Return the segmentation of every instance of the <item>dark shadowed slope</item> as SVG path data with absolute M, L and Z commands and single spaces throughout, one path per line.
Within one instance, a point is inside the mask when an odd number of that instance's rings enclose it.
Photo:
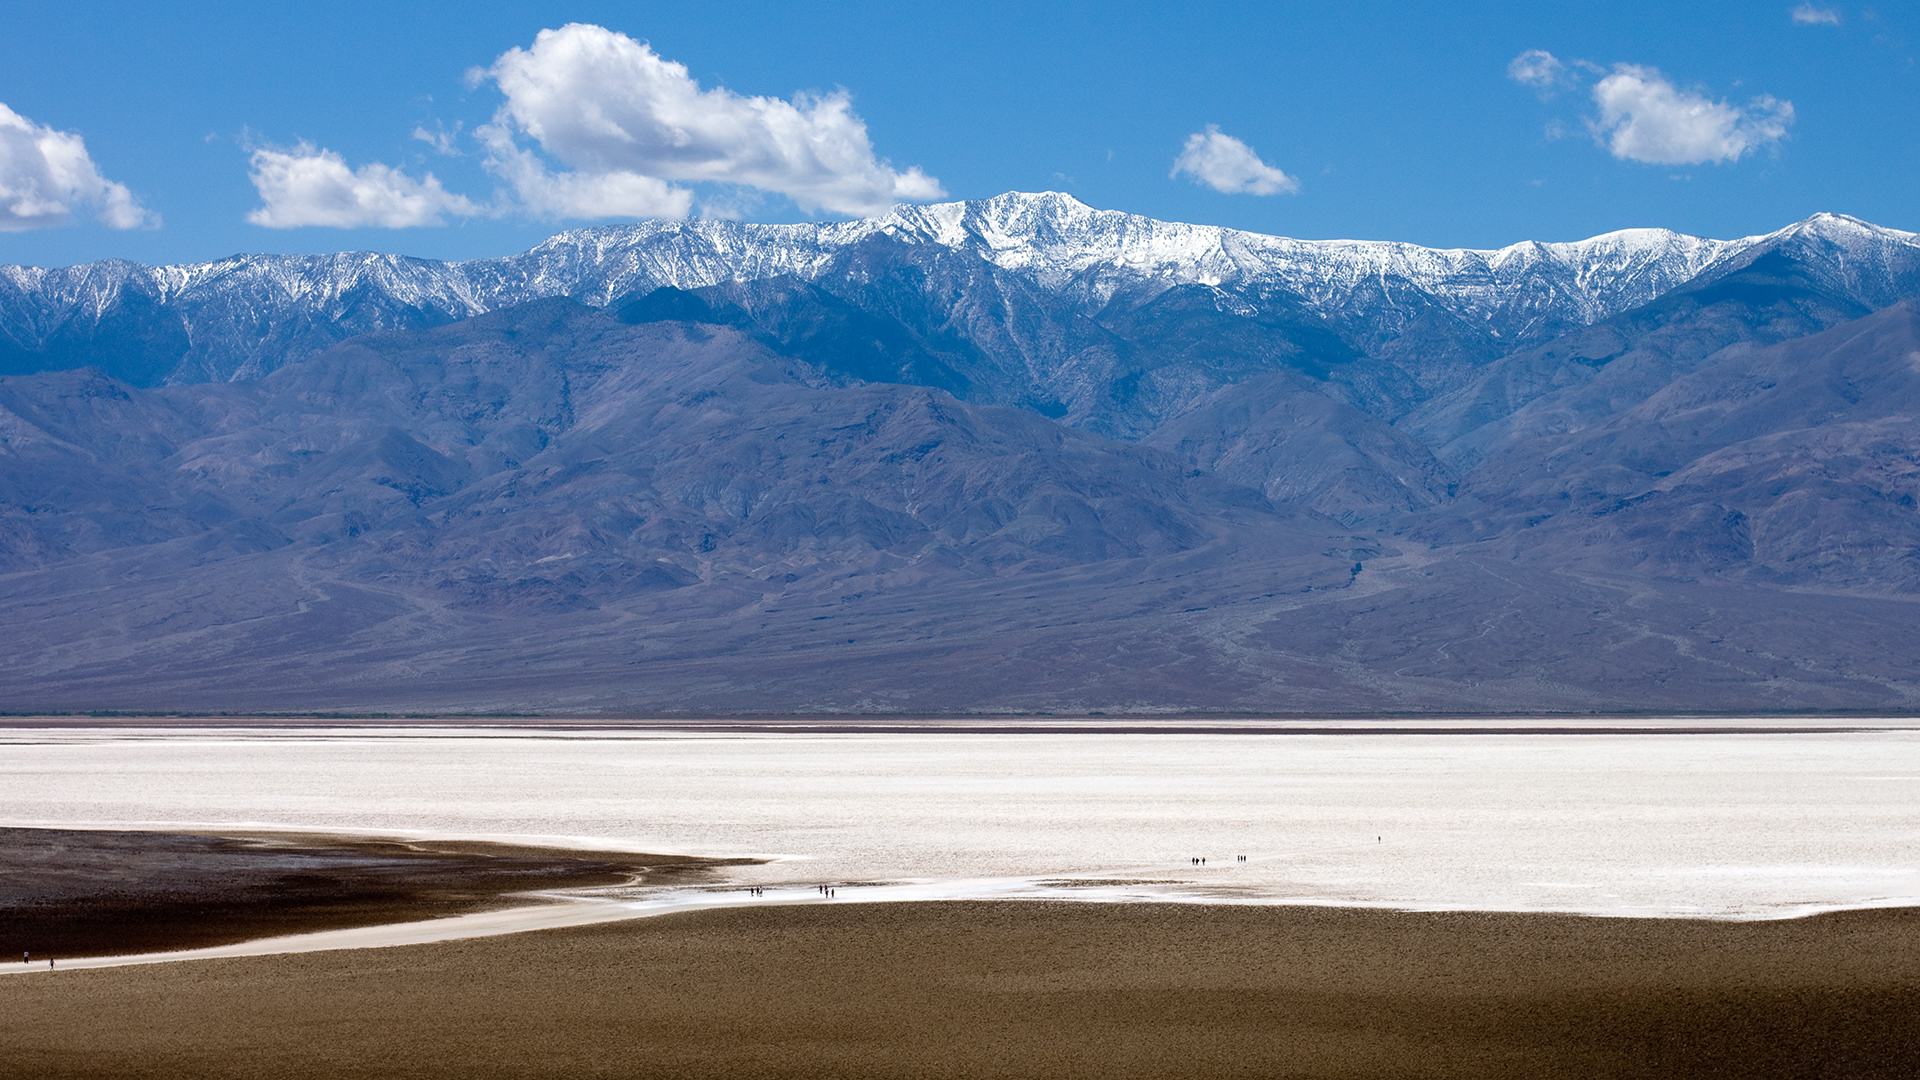
M 579 694 L 632 698 L 635 660 L 730 657 L 756 708 L 773 706 L 785 693 L 761 652 L 783 636 L 808 667 L 864 639 L 926 650 L 925 683 L 958 683 L 960 704 L 1009 685 L 945 651 L 949 636 L 993 636 L 1029 621 L 1011 610 L 1057 603 L 1059 624 L 1129 620 L 1217 588 L 1182 581 L 1206 566 L 1259 563 L 1258 587 L 1269 593 L 1347 584 L 1353 557 L 1373 551 L 1326 519 L 1277 509 L 1256 491 L 1197 476 L 1158 453 L 1075 433 L 1028 411 L 966 405 L 937 390 L 897 385 L 836 385 L 721 326 L 687 323 L 628 324 L 557 300 L 423 334 L 366 338 L 258 383 L 136 392 L 96 376 L 46 375 L 15 384 L 16 474 L 172 507 L 165 531 L 110 530 L 94 505 L 73 498 L 11 507 L 4 618 L 20 632 L 8 661 L 11 701 L 54 705 L 80 697 L 154 706 L 233 700 L 365 701 L 460 683 L 616 664 L 617 687 L 581 685 Z M 708 681 L 660 688 L 663 699 L 691 707 L 706 687 L 728 701 L 732 691 Z M 73 442 L 70 430 L 140 429 L 145 441 Z M 854 676 L 832 698 L 839 708 L 871 696 Z M 477 695 L 498 706 L 521 692 L 492 686 Z
M 1402 487 L 1437 501 L 1359 533 L 1241 483 L 1224 456 L 1213 474 L 1155 450 L 1077 433 L 1030 411 L 969 404 L 931 388 L 848 381 L 716 323 L 628 322 L 565 301 L 547 301 L 436 330 L 362 338 L 256 383 L 140 391 L 82 372 L 5 381 L 10 495 L 0 613 L 12 635 L 0 676 L 8 707 L 646 711 L 979 710 L 1276 710 L 1902 707 L 1917 694 L 1907 642 L 1920 628 L 1893 566 L 1847 595 L 1784 593 L 1765 576 L 1661 573 L 1568 532 L 1487 515 L 1478 538 L 1438 545 L 1412 527 L 1467 506 L 1505 506 L 1536 481 L 1516 470 L 1469 499 L 1446 500 L 1433 464 Z M 1912 314 L 1900 308 L 1750 357 L 1791 369 L 1816 353 L 1844 373 L 1908 363 Z M 1264 461 L 1320 462 L 1292 488 L 1246 473 L 1290 500 L 1421 460 L 1405 443 L 1386 447 L 1365 471 L 1338 453 L 1280 448 Z M 1800 413 L 1747 417 L 1719 391 L 1723 427 L 1750 441 L 1797 429 L 1824 405 L 1796 389 Z M 1321 409 L 1287 421 L 1306 440 L 1330 423 Z M 1727 443 L 1708 439 L 1687 453 L 1709 458 Z
M 1551 554 L 1555 561 L 1683 580 L 1724 580 L 1911 597 L 1920 590 L 1920 311 L 1904 303 L 1831 330 L 1762 349 L 1733 348 L 1602 424 L 1558 435 L 1514 439 L 1469 480 L 1481 512 L 1509 527 L 1533 528 L 1525 550 Z

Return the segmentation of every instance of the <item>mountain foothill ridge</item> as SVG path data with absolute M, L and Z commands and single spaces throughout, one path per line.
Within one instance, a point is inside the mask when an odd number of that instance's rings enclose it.
M 1904 709 L 1920 703 L 1906 632 L 1920 613 L 1920 237 L 1832 213 L 1729 242 L 1647 228 L 1480 252 L 1362 241 L 1301 241 L 1095 210 L 1061 193 L 1012 194 L 835 223 L 650 222 L 567 231 L 518 256 L 448 263 L 379 254 L 248 256 L 189 266 L 0 267 L 0 612 L 14 645 L 0 661 L 0 708 L 767 713 L 814 712 L 1278 712 Z

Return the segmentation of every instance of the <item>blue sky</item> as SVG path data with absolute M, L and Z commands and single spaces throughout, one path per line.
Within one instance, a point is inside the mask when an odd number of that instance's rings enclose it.
M 1920 230 L 1920 5 L 1825 3 L 1390 4 L 1036 3 L 443 3 L 34 3 L 0 0 L 7 38 L 0 80 L 0 263 L 62 265 L 110 257 L 177 263 L 240 253 L 372 249 L 454 259 L 521 251 L 562 228 L 681 212 L 777 221 L 842 218 L 901 199 L 982 198 L 1010 190 L 1064 190 L 1097 207 L 1309 238 L 1354 237 L 1480 248 L 1653 225 L 1722 238 L 1770 230 L 1824 209 Z

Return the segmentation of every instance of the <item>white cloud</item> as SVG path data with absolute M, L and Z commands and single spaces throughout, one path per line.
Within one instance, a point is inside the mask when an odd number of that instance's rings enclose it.
M 1663 74 L 1651 67 L 1620 64 L 1593 88 L 1593 98 L 1602 111 L 1593 133 L 1616 158 L 1648 163 L 1672 165 L 1733 162 L 1752 150 L 1783 140 L 1795 116 L 1791 103 L 1764 96 L 1741 108 L 1676 88 Z
M 1221 132 L 1216 124 L 1208 124 L 1203 132 L 1189 135 L 1169 177 L 1187 173 L 1195 182 L 1228 194 L 1270 195 L 1297 192 L 1300 186 L 1297 179 L 1267 164 L 1245 142 Z
M 932 200 L 945 194 L 938 182 L 914 167 L 900 173 L 875 156 L 867 131 L 845 92 L 794 95 L 793 100 L 742 96 L 722 87 L 704 91 L 681 64 L 664 60 L 646 44 L 599 26 L 578 23 L 539 32 L 531 49 L 508 49 L 482 74 L 497 84 L 508 100 L 487 128 L 475 130 L 489 148 L 489 164 L 535 213 L 556 217 L 656 216 L 687 213 L 692 197 L 671 182 L 709 182 L 743 186 L 786 195 L 803 209 L 849 214 L 879 214 L 898 202 Z M 531 137 L 547 153 L 573 171 L 556 173 L 513 140 L 515 131 Z
M 1794 23 L 1805 25 L 1838 25 L 1842 21 L 1838 10 L 1818 8 L 1811 3 L 1803 3 L 1792 10 L 1791 17 Z
M 692 205 L 692 191 L 672 186 L 662 179 L 624 170 L 551 172 L 534 153 L 516 144 L 510 132 L 501 124 L 476 127 L 474 134 L 488 147 L 487 168 L 511 186 L 523 207 L 536 216 L 547 219 L 623 217 L 684 218 Z
M 418 181 L 384 164 L 372 163 L 355 170 L 349 167 L 339 154 L 304 143 L 291 152 L 257 148 L 252 152 L 250 177 L 264 204 L 245 216 L 250 223 L 272 228 L 315 226 L 351 228 L 372 226 L 390 228 L 441 225 L 447 215 L 472 218 L 487 211 L 463 196 L 447 192 L 431 173 Z
M 436 122 L 435 130 L 429 131 L 423 126 L 416 126 L 411 135 L 414 140 L 426 143 L 442 156 L 463 156 L 458 148 L 458 137 L 465 122 L 457 122 L 450 129 Z
M 1544 95 L 1550 93 L 1568 80 L 1569 76 L 1566 65 L 1545 50 L 1532 49 L 1519 54 L 1509 63 L 1507 72 L 1510 79 L 1531 87 Z
M 0 103 L 0 233 L 62 226 L 72 223 L 77 212 L 88 211 L 109 228 L 126 229 L 160 226 L 160 216 L 143 209 L 126 186 L 106 180 L 92 161 L 80 135 L 36 124 Z

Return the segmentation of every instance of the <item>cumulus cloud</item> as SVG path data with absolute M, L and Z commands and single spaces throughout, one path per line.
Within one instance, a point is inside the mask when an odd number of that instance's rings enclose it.
M 866 129 L 845 92 L 795 95 L 793 99 L 740 95 L 724 88 L 702 89 L 684 65 L 661 58 L 647 44 L 599 26 L 578 23 L 539 32 L 531 49 L 511 48 L 479 75 L 494 82 L 508 99 L 492 123 L 474 132 L 488 148 L 488 164 L 533 212 L 552 217 L 669 216 L 686 214 L 692 196 L 673 182 L 707 182 L 742 186 L 787 196 L 805 210 L 861 215 L 883 212 L 898 202 L 932 200 L 945 194 L 938 181 L 916 168 L 898 171 L 876 156 Z M 516 140 L 524 134 L 571 171 L 557 172 Z
M 1677 165 L 1732 162 L 1755 149 L 1783 140 L 1795 116 L 1791 103 L 1763 95 L 1742 108 L 1676 88 L 1660 71 L 1649 67 L 1621 63 L 1591 91 L 1601 114 L 1592 127 L 1596 138 L 1616 158 L 1654 164 Z
M 1817 7 L 1811 3 L 1803 3 L 1792 10 L 1791 17 L 1794 23 L 1804 25 L 1839 25 L 1842 18 L 1836 9 L 1825 9 Z
M 511 187 L 523 208 L 537 216 L 549 219 L 574 218 L 639 217 L 683 218 L 690 214 L 693 192 L 673 186 L 656 177 L 623 170 L 551 172 L 535 153 L 518 145 L 504 125 L 494 124 L 479 127 L 474 131 L 487 147 L 487 167 Z
M 1238 139 L 1222 133 L 1217 125 L 1208 124 L 1204 131 L 1189 135 L 1169 177 L 1187 174 L 1196 182 L 1227 194 L 1269 195 L 1298 192 L 1300 186 L 1297 179 L 1262 161 L 1250 146 Z
M 250 177 L 264 204 L 245 216 L 250 223 L 272 228 L 319 226 L 346 228 L 369 227 L 402 228 L 443 224 L 446 216 L 471 217 L 486 213 L 485 209 L 461 195 L 448 192 L 431 173 L 418 180 L 384 164 L 372 163 L 353 170 L 338 153 L 303 143 L 290 152 L 263 148 L 252 151 Z
M 108 228 L 123 229 L 160 226 L 159 216 L 142 208 L 127 187 L 104 178 L 88 154 L 81 136 L 34 123 L 0 102 L 0 231 L 23 231 L 71 224 L 79 212 L 89 212 Z

